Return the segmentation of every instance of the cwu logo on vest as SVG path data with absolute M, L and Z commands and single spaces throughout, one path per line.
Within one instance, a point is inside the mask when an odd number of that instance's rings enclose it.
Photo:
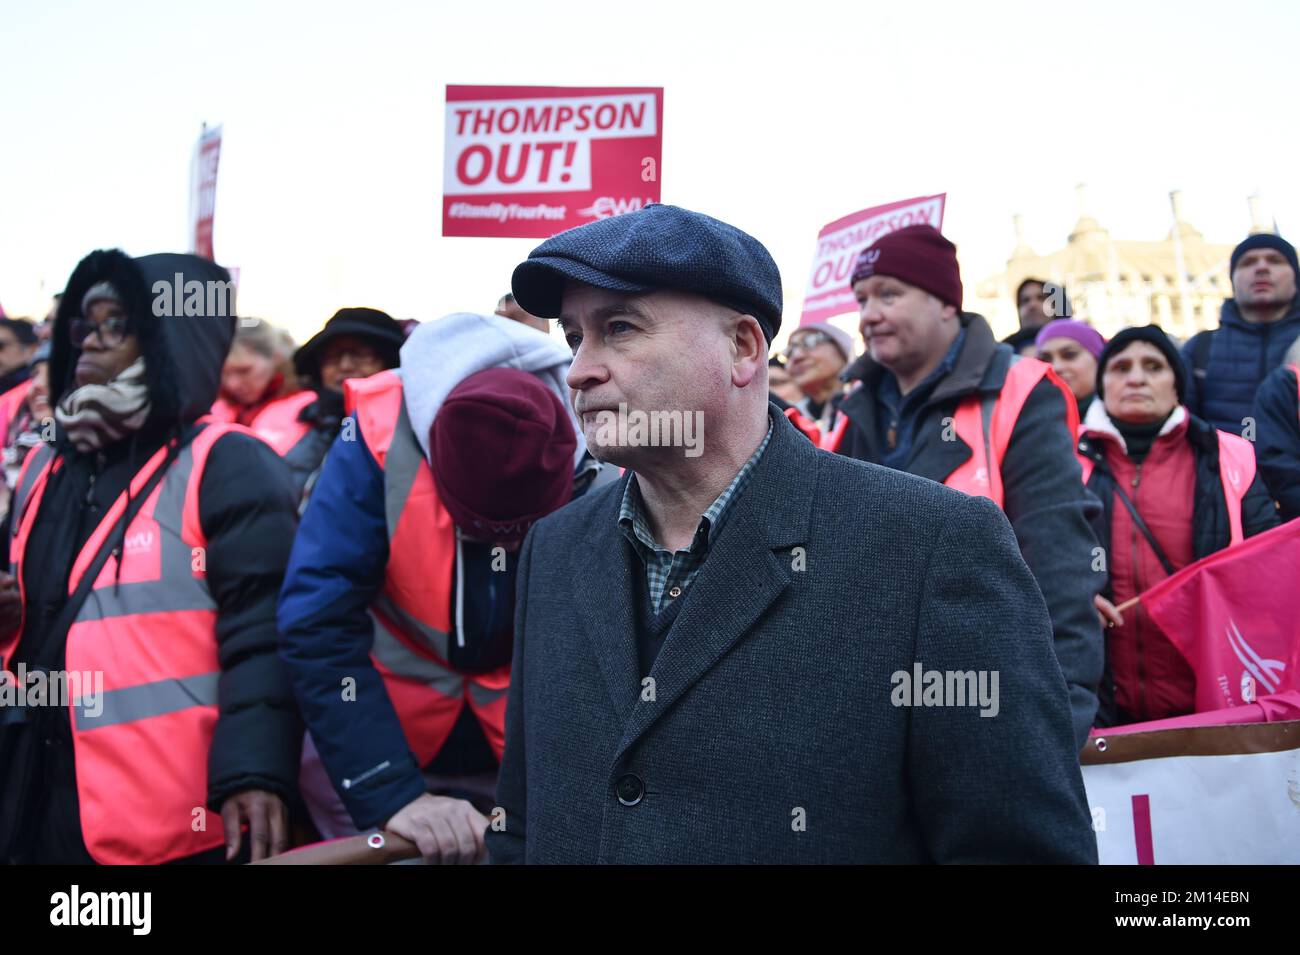
M 150 553 L 153 549 L 158 536 L 151 530 L 142 530 L 127 535 L 125 539 L 125 555 L 134 556 Z

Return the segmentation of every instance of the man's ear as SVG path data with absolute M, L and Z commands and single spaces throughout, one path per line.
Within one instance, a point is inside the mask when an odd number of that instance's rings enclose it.
M 732 334 L 734 351 L 733 359 L 732 380 L 737 387 L 746 387 L 753 381 L 760 368 L 766 368 L 768 348 L 766 338 L 757 320 L 752 315 L 742 314 L 736 319 Z

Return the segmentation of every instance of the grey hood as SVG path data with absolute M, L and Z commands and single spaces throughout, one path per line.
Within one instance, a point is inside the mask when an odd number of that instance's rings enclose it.
M 578 441 L 574 461 L 576 466 L 586 449 L 582 428 L 572 410 L 566 378 L 572 357 L 570 351 L 543 333 L 506 318 L 456 312 L 438 320 L 417 326 L 400 349 L 400 367 L 406 411 L 426 460 L 430 459 L 429 432 L 439 409 L 451 390 L 472 374 L 494 368 L 510 368 L 532 373 L 555 392 L 570 415 Z

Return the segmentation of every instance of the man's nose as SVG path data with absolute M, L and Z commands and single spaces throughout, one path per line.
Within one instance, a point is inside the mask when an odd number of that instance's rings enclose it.
M 597 356 L 595 347 L 589 345 L 584 341 L 576 351 L 566 377 L 567 386 L 574 391 L 581 391 L 608 379 L 608 371 Z

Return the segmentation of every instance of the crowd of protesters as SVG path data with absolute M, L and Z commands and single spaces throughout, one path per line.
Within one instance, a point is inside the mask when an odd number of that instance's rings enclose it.
M 736 811 L 728 779 L 760 801 L 746 764 L 689 755 L 731 745 L 758 763 L 778 761 L 751 732 L 781 740 L 783 710 L 760 707 L 783 677 L 810 679 L 830 661 L 760 656 L 759 645 L 817 658 L 809 634 L 856 627 L 866 634 L 916 602 L 899 631 L 950 649 L 973 623 L 999 668 L 1022 675 L 1027 699 L 1006 705 L 1000 731 L 1034 738 L 1026 756 L 968 735 L 985 727 L 932 726 L 920 757 L 949 768 L 969 741 L 1018 786 L 1015 840 L 998 827 L 996 780 L 965 795 L 968 806 L 858 783 L 841 762 L 889 757 L 836 742 L 801 722 L 821 755 L 780 765 L 847 780 L 824 804 L 843 820 L 837 799 L 873 800 L 896 833 L 848 828 L 843 843 L 865 860 L 1090 859 L 1076 755 L 1094 729 L 1193 713 L 1193 669 L 1135 598 L 1188 564 L 1300 516 L 1300 264 L 1280 235 L 1252 235 L 1234 249 L 1220 325 L 1182 345 L 1151 324 L 1104 335 L 1072 315 L 1065 290 L 1047 278 L 1027 278 L 1015 292 L 1021 328 L 999 343 L 983 316 L 965 311 L 955 246 L 928 225 L 890 232 L 859 257 L 851 277 L 860 341 L 830 322 L 797 327 L 776 354 L 781 277 L 758 241 L 709 217 L 658 205 L 549 239 L 522 265 L 492 314 L 460 313 L 420 324 L 368 307 L 341 308 L 302 346 L 268 322 L 218 310 L 161 318 L 150 304 L 156 281 L 230 282 L 225 269 L 194 256 L 93 252 L 78 264 L 44 322 L 0 319 L 0 430 L 7 574 L 0 575 L 0 668 L 11 685 L 30 673 L 102 673 L 103 690 L 57 706 L 0 706 L 0 860 L 19 863 L 151 863 L 262 858 L 305 842 L 383 829 L 412 840 L 429 861 L 565 861 L 837 859 L 836 852 L 730 822 L 739 856 L 705 844 L 711 814 Z M 710 467 L 605 446 L 592 419 L 637 396 L 648 406 L 707 409 Z M 824 595 L 761 606 L 761 569 L 777 547 L 819 541 L 808 562 L 913 564 L 911 550 L 941 539 L 944 584 L 917 558 L 915 579 L 881 587 L 877 567 L 833 571 Z M 754 692 L 745 704 L 716 661 L 727 652 L 694 591 L 721 594 L 707 567 L 740 573 L 734 614 L 759 636 L 727 658 Z M 790 707 L 849 717 L 855 692 L 824 672 Z M 685 629 L 713 651 L 708 675 L 673 655 Z M 716 312 L 722 337 L 708 338 L 664 317 Z M 692 716 L 695 680 L 738 715 Z M 768 781 L 798 806 L 818 803 L 798 778 Z M 999 508 L 958 509 L 938 484 Z M 746 558 L 727 539 L 771 536 Z M 639 824 L 608 815 L 643 804 Z M 564 632 L 548 655 L 524 649 Z M 620 721 L 606 733 L 607 686 Z M 584 545 L 600 519 L 614 534 Z

